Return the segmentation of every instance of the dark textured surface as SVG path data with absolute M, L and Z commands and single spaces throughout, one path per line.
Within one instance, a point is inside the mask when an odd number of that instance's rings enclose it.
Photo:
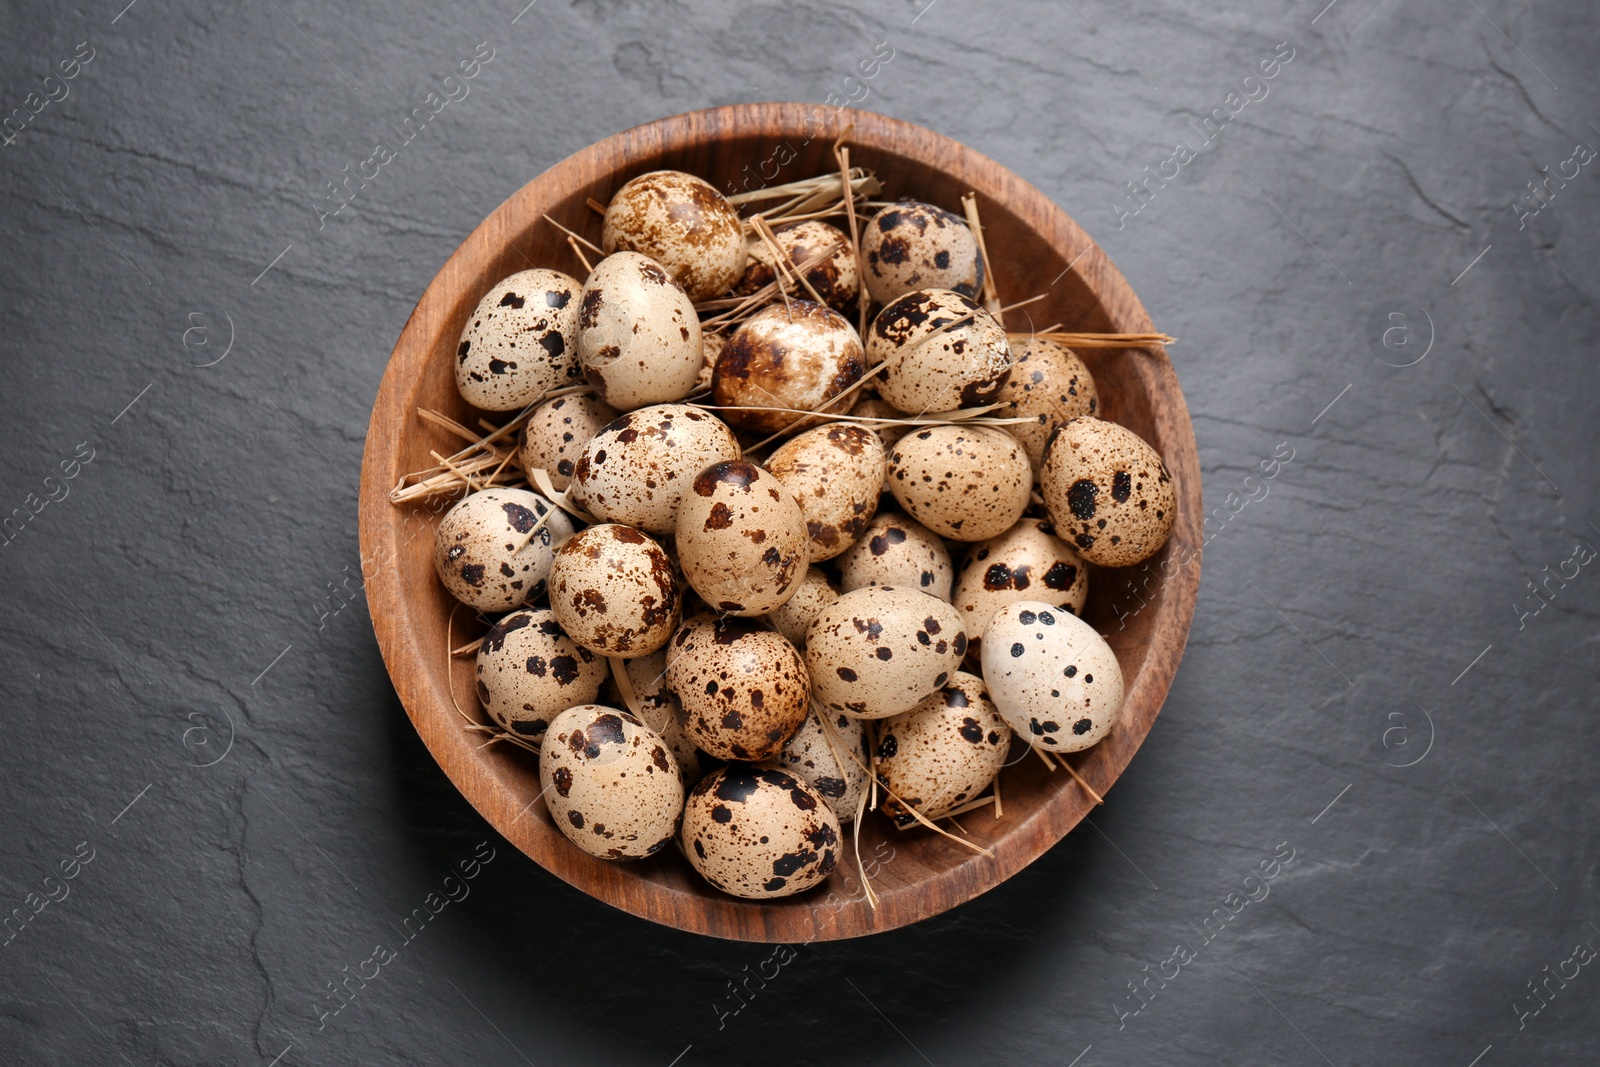
M 420 5 L 114 3 L 7 6 L 0 42 L 0 105 L 9 113 L 85 40 L 94 56 L 0 153 L 7 255 L 0 262 L 0 512 L 44 506 L 1 548 L 0 909 L 33 916 L 0 950 L 0 1064 L 166 1064 L 717 1063 L 1592 1063 L 1600 974 L 1547 980 L 1546 1005 L 1527 988 L 1600 947 L 1593 757 L 1599 590 L 1596 486 L 1596 163 L 1586 164 L 1519 230 L 1517 197 L 1599 137 L 1593 5 L 1569 0 L 1235 5 L 1066 3 L 833 6 L 575 3 Z M 866 941 L 778 950 L 682 936 L 612 911 L 554 881 L 490 832 L 433 766 L 392 695 L 360 596 L 354 493 L 366 419 L 390 346 L 427 280 L 484 213 L 545 167 L 605 134 L 666 113 L 737 100 L 826 98 L 882 40 L 895 49 L 861 105 L 928 125 L 977 147 L 1038 185 L 1101 241 L 1167 332 L 1196 424 L 1210 506 L 1239 512 L 1214 524 L 1190 647 L 1158 728 L 1096 819 L 1002 889 L 936 920 Z M 342 212 L 319 228 L 318 195 L 485 39 L 495 58 Z M 1191 163 L 1119 228 L 1121 184 L 1154 170 L 1281 40 L 1294 56 Z M 1196 927 L 1283 842 L 1294 859 L 1207 944 Z M 477 875 L 407 944 L 397 926 L 464 863 Z M 1128 982 L 1162 969 L 1181 940 L 1196 953 L 1136 1016 Z M 397 953 L 336 1016 L 328 984 L 368 965 L 378 943 Z M 1383 348 L 1384 313 L 1408 300 L 1411 345 Z M 1268 481 L 1244 481 L 1277 451 L 1294 456 Z

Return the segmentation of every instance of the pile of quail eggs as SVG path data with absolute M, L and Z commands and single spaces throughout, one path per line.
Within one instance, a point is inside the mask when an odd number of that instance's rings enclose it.
M 738 212 L 711 184 L 684 172 L 658 171 L 629 180 L 606 209 L 602 258 L 584 282 L 554 269 L 526 269 L 494 285 L 469 318 L 454 355 L 461 396 L 483 412 L 525 412 L 518 457 L 535 490 L 499 487 L 469 493 L 437 525 L 435 569 L 450 594 L 492 621 L 476 655 L 476 693 L 495 726 L 538 750 L 543 797 L 555 826 L 585 853 L 615 861 L 643 859 L 677 844 L 710 885 L 744 899 L 780 898 L 818 885 L 840 861 L 841 826 L 861 817 L 875 776 L 879 811 L 900 825 L 939 819 L 990 790 L 1015 741 L 1063 754 L 1094 746 L 1118 725 L 1124 679 L 1112 649 L 1082 618 L 1090 569 L 1138 564 L 1162 547 L 1175 520 L 1174 487 L 1157 451 L 1129 430 L 1099 418 L 1095 380 L 1073 351 L 1049 340 L 1010 334 L 979 301 L 985 271 L 977 240 L 963 218 L 929 204 L 903 200 L 865 220 L 858 248 L 841 226 L 813 219 L 775 227 L 775 242 L 750 235 Z M 764 290 L 774 301 L 724 331 L 703 330 L 697 303 Z M 988 419 L 905 426 L 889 421 L 996 404 Z M 770 282 L 802 271 L 808 285 L 784 300 Z M 875 313 L 863 339 L 853 324 L 863 298 Z

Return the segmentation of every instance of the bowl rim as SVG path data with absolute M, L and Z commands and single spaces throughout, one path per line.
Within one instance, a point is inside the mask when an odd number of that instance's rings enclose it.
M 591 144 L 528 181 L 480 222 L 443 263 L 404 324 L 385 369 L 368 424 L 358 500 L 362 560 L 395 559 L 403 511 L 388 502 L 403 435 L 392 430 L 413 418 L 404 405 L 406 391 L 434 355 L 436 326 L 449 318 L 461 278 L 490 263 L 541 205 L 593 184 L 597 174 L 616 173 L 678 147 L 715 140 L 718 134 L 761 132 L 778 139 L 814 129 L 818 112 L 830 112 L 837 131 L 854 126 L 848 144 L 899 153 L 959 179 L 984 201 L 1002 202 L 1064 257 L 1102 303 L 1111 291 L 1126 295 L 1107 312 L 1120 332 L 1154 332 L 1150 317 L 1120 271 L 1068 214 L 1030 183 L 976 150 L 933 130 L 872 112 L 803 103 L 735 104 L 672 115 L 641 124 Z M 866 903 L 852 900 L 827 924 L 817 919 L 814 906 L 800 912 L 733 898 L 677 892 L 586 856 L 560 836 L 532 834 L 533 821 L 516 823 L 526 808 L 485 767 L 479 740 L 461 729 L 447 675 L 441 680 L 416 638 L 420 601 L 407 595 L 395 567 L 379 565 L 365 584 L 373 630 L 396 693 L 427 749 L 462 795 L 499 833 L 545 869 L 599 901 L 675 929 L 728 939 L 794 943 L 869 935 L 927 919 L 994 888 L 1057 844 L 1093 807 L 1078 789 L 1059 789 L 1005 832 L 1008 845 L 989 859 L 973 854 L 918 882 L 919 893 L 897 893 L 893 908 L 881 908 L 865 922 L 840 915 Z M 1163 581 L 1148 649 L 1125 698 L 1123 726 L 1131 743 L 1091 748 L 1077 770 L 1103 797 L 1125 770 L 1160 712 L 1182 656 L 1197 599 L 1202 551 L 1200 474 L 1193 428 L 1175 371 L 1162 346 L 1128 351 L 1148 389 L 1163 395 L 1151 412 L 1162 454 L 1175 482 L 1178 512 L 1168 544 L 1193 554 Z

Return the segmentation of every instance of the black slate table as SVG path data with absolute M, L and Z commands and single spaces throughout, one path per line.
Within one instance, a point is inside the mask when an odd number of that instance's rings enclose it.
M 1595 775 L 1600 519 L 1595 462 L 1600 9 L 1582 2 L 1305 0 L 1220 6 L 1178 2 L 730 4 L 709 0 L 424 4 L 111 2 L 7 5 L 0 48 L 5 255 L 0 258 L 0 644 L 0 915 L 0 1064 L 992 1064 L 1592 1064 L 1600 1002 Z M 660 115 L 724 102 L 832 96 L 939 129 L 994 157 L 1044 189 L 1104 245 L 1167 332 L 1193 415 L 1213 518 L 1190 647 L 1158 726 L 1103 810 L 1017 879 L 936 921 L 859 942 L 777 948 L 684 936 L 613 911 L 558 883 L 499 839 L 452 789 L 404 719 L 377 653 L 361 592 L 354 500 L 367 417 L 391 344 L 429 278 L 484 214 L 545 167 L 606 134 Z M 437 91 L 445 101 L 391 159 L 374 164 L 372 149 Z M 370 176 L 347 203 L 328 187 L 356 170 Z M 859 62 L 892 53 L 865 81 Z

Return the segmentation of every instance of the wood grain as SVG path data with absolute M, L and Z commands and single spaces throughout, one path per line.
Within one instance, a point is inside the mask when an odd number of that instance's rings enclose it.
M 470 659 L 449 668 L 447 625 L 454 606 L 431 569 L 432 527 L 439 511 L 393 507 L 387 495 L 404 473 L 430 466 L 429 448 L 448 454 L 459 444 L 416 418 L 418 406 L 437 408 L 469 424 L 478 416 L 455 392 L 451 358 L 466 319 L 486 290 L 507 274 L 538 265 L 583 275 L 562 234 L 542 219 L 543 212 L 599 243 L 601 221 L 584 200 L 606 201 L 625 180 L 652 169 L 675 168 L 702 175 L 727 192 L 767 179 L 776 184 L 832 170 L 831 141 L 851 123 L 852 163 L 876 170 L 891 197 L 914 197 L 959 211 L 961 193 L 976 191 L 1003 304 L 1046 293 L 1049 298 L 1007 316 L 1012 332 L 1059 323 L 1071 330 L 1141 332 L 1156 328 L 1123 277 L 1071 218 L 1022 179 L 979 153 L 924 128 L 869 113 L 801 104 L 755 104 L 724 107 L 675 116 L 622 132 L 581 151 L 531 181 L 484 220 L 446 262 L 405 324 L 382 381 L 368 430 L 359 501 L 361 550 L 375 572 L 365 585 L 376 635 L 398 695 L 429 750 L 462 793 L 497 830 L 541 866 L 599 900 L 664 925 L 723 938 L 792 943 L 862 936 L 926 919 L 985 892 L 1025 867 L 1077 825 L 1092 804 L 1064 771 L 1051 774 L 1031 755 L 1002 772 L 1005 818 L 996 821 L 986 809 L 962 818 L 971 838 L 995 852 L 991 860 L 926 832 L 899 832 L 871 816 L 860 833 L 863 854 L 885 857 L 872 881 L 880 902 L 874 911 L 838 871 L 820 890 L 775 902 L 741 902 L 710 889 L 675 853 L 628 865 L 599 861 L 572 847 L 548 819 L 532 755 L 502 746 L 484 749 L 480 737 L 464 731 L 455 705 L 477 714 Z M 1190 418 L 1175 374 L 1163 348 L 1082 353 L 1098 383 L 1105 416 L 1133 429 L 1158 449 L 1177 483 L 1178 515 L 1170 542 L 1147 568 L 1092 573 L 1087 620 L 1108 637 L 1128 684 L 1123 722 L 1102 743 L 1077 758 L 1076 767 L 1093 788 L 1115 804 L 1113 786 L 1155 722 L 1183 652 L 1199 586 L 1202 511 L 1200 474 Z M 485 628 L 462 608 L 452 637 L 458 645 Z M 839 872 L 856 866 L 848 846 Z

